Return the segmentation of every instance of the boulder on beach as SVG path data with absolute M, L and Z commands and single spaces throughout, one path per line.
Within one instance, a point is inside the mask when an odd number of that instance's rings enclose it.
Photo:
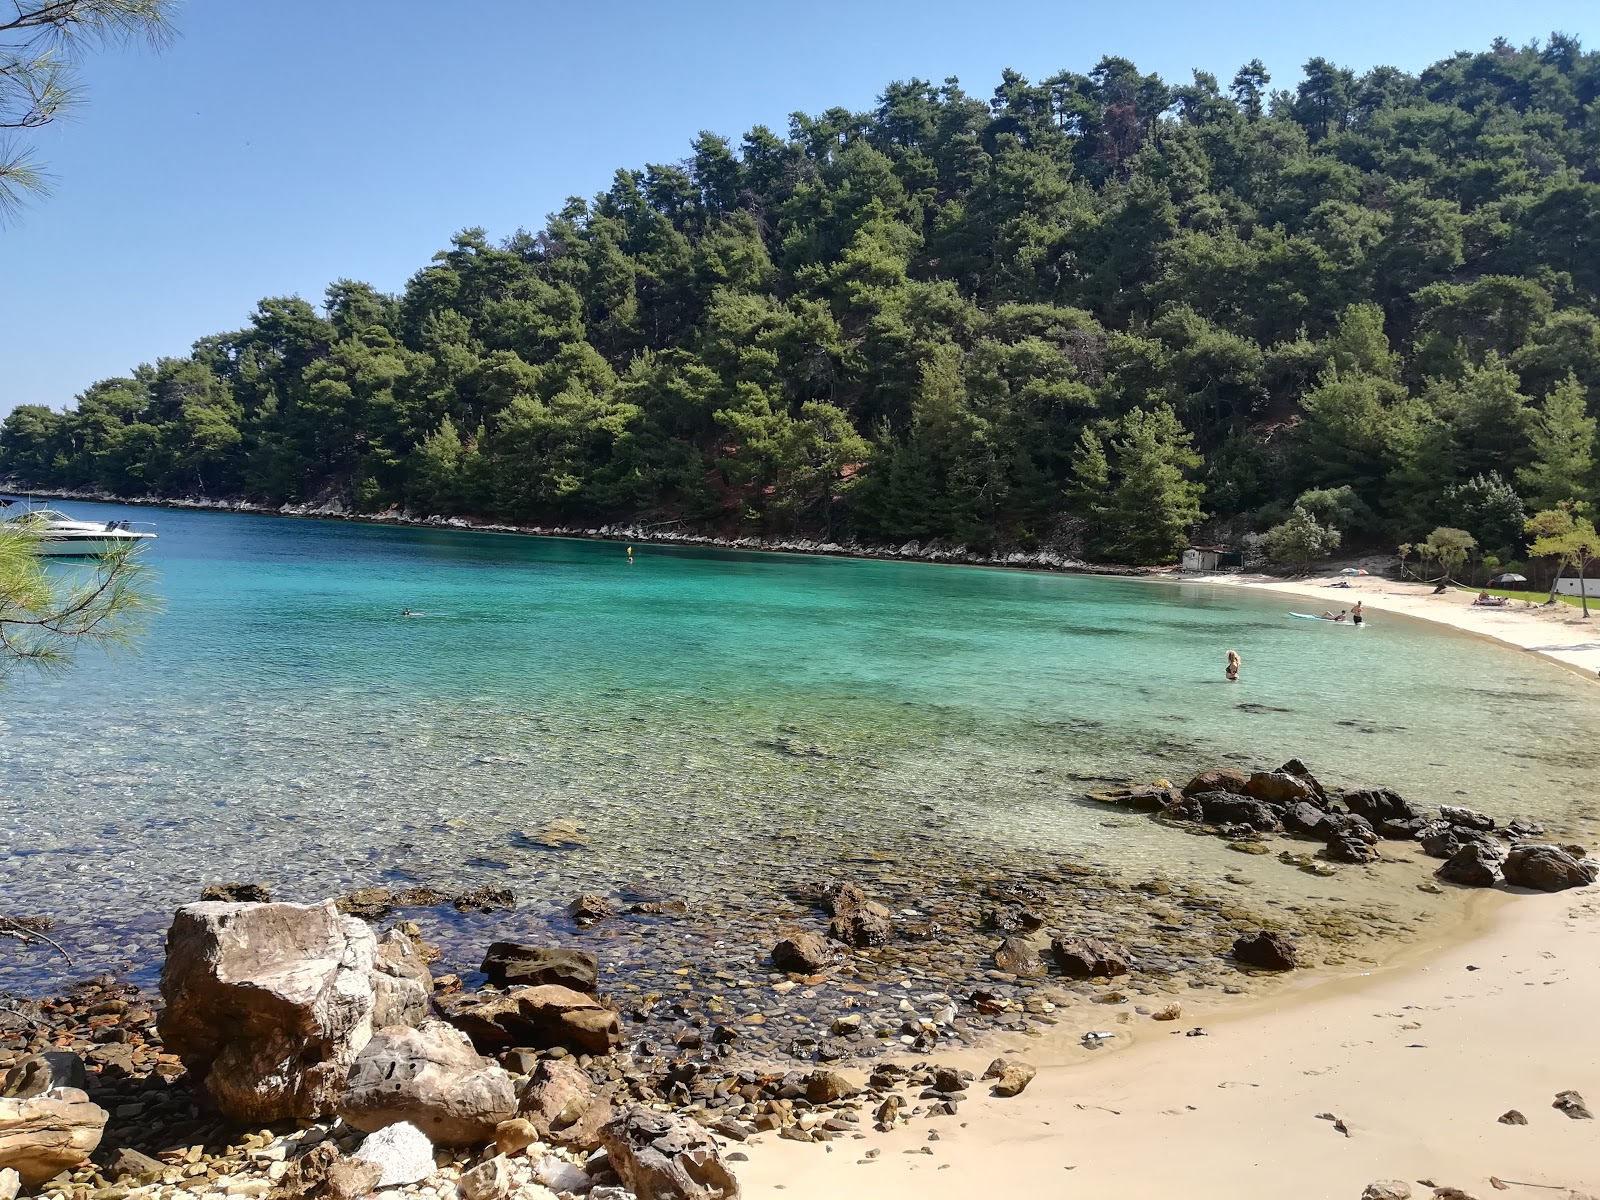
M 0 1169 L 14 1170 L 23 1184 L 31 1189 L 63 1171 L 79 1166 L 99 1145 L 109 1114 L 91 1101 L 85 1091 L 71 1087 L 57 1087 L 36 1095 L 0 1099 Z
M 607 1054 L 622 1041 L 619 1014 L 592 996 L 556 985 L 517 987 L 505 992 L 486 990 L 436 995 L 434 1007 L 445 1020 L 465 1032 L 479 1051 L 490 1054 L 517 1047 L 550 1048 L 559 1046 L 576 1053 Z
M 820 935 L 807 931 L 797 931 L 781 939 L 775 946 L 772 952 L 773 963 L 782 971 L 806 975 L 817 974 L 835 962 L 837 955 L 829 941 Z
M 1236 768 L 1224 767 L 1200 771 L 1181 789 L 1184 796 L 1192 796 L 1203 792 L 1226 791 L 1242 795 L 1246 794 L 1250 775 Z
M 715 1143 L 701 1127 L 677 1115 L 657 1112 L 638 1104 L 619 1112 L 602 1130 L 601 1137 L 612 1168 L 638 1200 L 738 1200 L 741 1193 L 736 1179 L 719 1154 Z
M 831 916 L 827 935 L 834 940 L 856 948 L 874 947 L 886 944 L 892 932 L 890 913 L 886 907 L 870 900 L 860 886 L 852 882 L 843 882 L 829 889 L 823 896 L 823 907 Z
M 1406 840 L 1414 836 L 1420 826 L 1411 824 L 1422 820 L 1422 814 L 1390 787 L 1348 790 L 1340 794 L 1340 800 L 1353 813 L 1367 820 L 1381 835 L 1398 840 Z
M 1460 806 L 1440 806 L 1439 817 L 1450 825 L 1486 832 L 1493 831 L 1497 825 L 1494 818 L 1475 810 Z
M 1232 949 L 1235 960 L 1241 964 L 1263 970 L 1276 971 L 1287 971 L 1299 966 L 1297 951 L 1293 942 L 1282 934 L 1262 930 L 1242 936 L 1235 940 Z
M 491 944 L 480 967 L 491 985 L 499 987 L 554 984 L 581 992 L 594 993 L 598 985 L 598 958 L 593 953 L 574 949 L 542 947 L 507 941 L 498 941 Z
M 1311 790 L 1313 802 L 1320 806 L 1327 802 L 1327 792 L 1306 764 L 1298 758 L 1291 758 L 1278 769 L 1278 773 L 1291 775 L 1302 781 Z
M 231 1120 L 256 1126 L 289 1119 L 313 1119 L 329 1114 L 342 1093 L 350 1065 L 371 1035 L 381 987 L 389 1012 L 422 1012 L 425 1005 L 403 1001 L 399 994 L 423 987 L 417 980 L 379 970 L 377 939 L 365 922 L 340 915 L 332 901 L 309 905 L 204 902 L 179 908 L 169 933 L 160 989 L 167 1004 L 159 1022 L 166 1051 L 177 1055 L 223 1114 Z
M 1501 869 L 1505 854 L 1499 845 L 1473 841 L 1465 844 L 1441 865 L 1435 873 L 1438 878 L 1464 886 L 1477 887 L 1492 887 L 1501 881 Z
M 1366 819 L 1356 814 L 1329 814 L 1322 827 L 1326 845 L 1326 857 L 1340 862 L 1363 863 L 1374 861 L 1378 856 L 1376 848 L 1378 836 Z
M 1019 1060 L 1002 1057 L 993 1060 L 983 1074 L 982 1079 L 993 1080 L 993 1091 L 996 1096 L 1009 1097 L 1019 1095 L 1036 1076 L 1037 1070 L 1032 1065 Z
M 1470 842 L 1478 842 L 1488 846 L 1499 845 L 1491 833 L 1463 826 L 1455 825 L 1440 818 L 1423 823 L 1416 836 L 1419 845 L 1425 854 L 1435 858 L 1448 859 Z
M 1308 801 L 1285 806 L 1281 811 L 1282 824 L 1289 833 L 1304 837 L 1326 840 L 1331 815 Z
M 1197 794 L 1188 798 L 1189 802 L 1200 805 L 1202 820 L 1210 824 L 1243 825 L 1262 832 L 1275 832 L 1283 829 L 1279 815 L 1272 806 L 1260 799 L 1223 791 L 1214 791 Z
M 1051 941 L 1051 953 L 1064 973 L 1074 977 L 1085 978 L 1100 976 L 1116 976 L 1128 973 L 1130 955 L 1125 947 L 1091 938 L 1057 939 Z
M 1293 803 L 1313 801 L 1316 797 L 1310 785 L 1301 777 L 1281 771 L 1252 773 L 1246 783 L 1246 793 L 1257 800 L 1275 805 L 1284 805 Z
M 522 1092 L 518 1109 L 535 1129 L 540 1139 L 589 1153 L 600 1146 L 599 1131 L 613 1115 L 611 1103 L 586 1072 L 569 1059 L 540 1061 Z
M 465 1034 L 445 1022 L 430 1021 L 419 1028 L 395 1026 L 378 1029 L 351 1066 L 346 1088 L 336 1111 L 352 1127 L 368 1133 L 402 1121 L 416 1125 L 437 1146 L 477 1146 L 493 1139 L 497 1125 L 517 1114 L 517 1102 L 510 1076 L 498 1065 L 478 1054 Z
M 1580 860 L 1554 845 L 1521 845 L 1512 849 L 1506 857 L 1502 867 L 1505 882 L 1510 885 L 1548 892 L 1554 892 L 1593 884 L 1600 873 L 1600 865 L 1586 859 Z

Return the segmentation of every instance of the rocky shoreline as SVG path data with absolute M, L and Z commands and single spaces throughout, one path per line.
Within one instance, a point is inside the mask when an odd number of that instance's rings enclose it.
M 234 498 L 179 497 L 175 498 L 128 497 L 88 490 L 28 492 L 40 498 L 78 500 L 132 506 L 243 513 L 423 528 L 732 550 L 934 563 L 1089 574 L 1143 576 L 1150 570 L 1089 562 L 1060 550 L 1021 551 L 985 555 L 958 543 L 911 541 L 893 546 L 850 539 L 842 542 L 804 537 L 725 536 L 691 531 L 688 521 L 645 523 L 616 522 L 595 526 L 571 525 L 542 526 L 483 521 L 464 517 L 420 516 L 399 508 L 373 513 L 356 512 L 341 498 L 275 506 Z
M 875 881 L 838 878 L 794 889 L 792 905 L 747 935 L 762 939 L 736 971 L 688 961 L 660 989 L 604 976 L 598 955 L 580 948 L 498 939 L 487 945 L 477 972 L 447 971 L 414 916 L 439 907 L 474 913 L 491 926 L 515 900 L 500 888 L 463 894 L 371 888 L 313 905 L 276 903 L 256 884 L 220 884 L 178 912 L 169 934 L 160 995 L 105 977 L 51 1000 L 6 999 L 0 1010 L 0 1169 L 0 1196 L 21 1187 L 64 1200 L 122 1200 L 188 1195 L 478 1200 L 547 1195 L 732 1198 L 740 1145 L 766 1136 L 829 1143 L 957 1112 L 975 1086 L 1006 1097 L 1025 1090 L 1034 1068 L 1013 1054 L 1000 1056 L 980 1080 L 939 1060 L 1003 1034 L 1037 1037 L 1092 1013 L 1085 1049 L 1112 1045 L 1138 1022 L 1181 1022 L 1188 988 L 1243 991 L 1250 978 L 1341 962 L 1340 948 L 1385 927 L 1382 911 L 1270 913 L 1197 886 L 1151 878 L 1128 887 L 1088 867 L 997 877 L 947 904 L 906 905 Z M 1296 759 L 1273 771 L 1203 770 L 1181 788 L 1164 781 L 1092 794 L 1095 801 L 1135 810 L 1252 855 L 1272 854 L 1318 876 L 1376 869 L 1385 845 L 1411 843 L 1443 863 L 1421 889 L 1503 886 L 1550 891 L 1593 884 L 1597 869 L 1582 847 L 1545 843 L 1538 827 L 1451 806 L 1425 813 L 1386 788 L 1328 790 Z M 576 928 L 710 924 L 731 935 L 714 914 L 696 913 L 680 899 L 587 894 L 568 906 Z M 12 921 L 4 932 L 49 951 L 46 929 Z M 949 958 L 942 991 L 921 986 L 933 954 Z

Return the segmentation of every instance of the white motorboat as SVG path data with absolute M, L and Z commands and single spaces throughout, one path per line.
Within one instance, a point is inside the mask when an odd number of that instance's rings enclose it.
M 25 507 L 16 502 L 0 500 L 0 527 L 22 528 L 38 538 L 38 554 L 51 557 L 100 557 L 129 549 L 143 542 L 156 540 L 154 532 L 133 529 L 130 521 L 89 522 L 76 520 L 57 509 Z

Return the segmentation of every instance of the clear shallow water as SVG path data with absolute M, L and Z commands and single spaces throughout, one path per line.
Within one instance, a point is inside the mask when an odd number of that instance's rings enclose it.
M 1285 619 L 1292 602 L 1196 585 L 638 546 L 631 567 L 621 545 L 69 503 L 74 515 L 156 521 L 161 536 L 151 554 L 165 608 L 133 655 L 86 657 L 62 678 L 16 677 L 0 714 L 0 912 L 50 915 L 79 954 L 77 971 L 155 960 L 170 910 L 222 878 L 267 881 L 282 898 L 309 899 L 380 882 L 512 886 L 524 905 L 515 920 L 543 928 L 576 892 L 625 886 L 758 899 L 849 860 L 945 874 L 969 864 L 1060 857 L 1138 873 L 1219 875 L 1242 864 L 1217 843 L 1119 816 L 1079 798 L 1101 779 L 1176 777 L 1226 758 L 1267 766 L 1298 755 L 1333 782 L 1389 783 L 1422 803 L 1458 802 L 1565 823 L 1595 809 L 1600 710 L 1593 685 L 1520 652 L 1381 615 L 1360 632 Z M 0 987 L 48 984 L 61 964 L 0 941 Z M 522 835 L 553 819 L 577 819 L 589 839 L 581 851 L 547 851 Z M 1265 892 L 1293 896 L 1321 886 L 1289 868 L 1248 862 Z M 1227 648 L 1244 655 L 1242 683 L 1221 678 Z

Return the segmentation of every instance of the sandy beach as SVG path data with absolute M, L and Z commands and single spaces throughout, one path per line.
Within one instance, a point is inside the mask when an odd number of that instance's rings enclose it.
M 958 1116 L 920 1119 L 904 1128 L 818 1148 L 772 1139 L 748 1148 L 751 1161 L 739 1171 L 748 1196 L 863 1196 L 925 1200 L 971 1196 L 1277 1198 L 1356 1200 L 1373 1181 L 1400 1180 L 1419 1198 L 1453 1187 L 1478 1200 L 1491 1196 L 1562 1197 L 1600 1192 L 1600 1121 L 1571 1118 L 1552 1106 L 1557 1093 L 1576 1089 L 1600 1111 L 1600 1043 L 1593 1024 L 1600 1007 L 1600 887 L 1557 895 L 1477 896 L 1469 923 L 1404 950 L 1383 968 L 1160 1023 L 1141 1015 L 1124 1024 L 1107 1014 L 1099 1025 L 1118 1034 L 1110 1049 L 1086 1052 L 1076 1044 L 1089 1018 L 1067 1022 L 1059 1039 L 1013 1042 L 995 1052 L 1032 1061 L 1040 1073 L 1021 1098 L 1002 1099 L 977 1084 Z M 1316 610 L 1346 608 L 1359 597 L 1370 612 L 1431 621 L 1524 649 L 1594 678 L 1600 670 L 1600 629 L 1571 607 L 1474 608 L 1469 593 L 1366 576 L 1335 589 L 1339 575 L 1289 582 L 1259 575 L 1184 578 L 1185 585 L 1245 587 L 1314 599 Z M 932 1059 L 981 1073 L 991 1054 Z M 1524 1114 L 1527 1125 L 1500 1122 L 1511 1109 Z
M 1501 642 L 1545 657 L 1594 679 L 1600 679 L 1600 604 L 1590 604 L 1596 615 L 1586 620 L 1577 607 L 1561 603 L 1552 606 L 1532 605 L 1517 600 L 1507 607 L 1479 607 L 1472 603 L 1476 593 L 1453 588 L 1435 596 L 1431 584 L 1395 581 L 1375 575 L 1347 577 L 1332 573 L 1291 581 L 1263 575 L 1224 574 L 1174 577 L 1184 584 L 1241 587 L 1314 599 L 1313 613 L 1346 609 L 1359 599 L 1367 610 L 1429 621 Z
M 1600 1055 L 1593 1022 L 1600 1007 L 1600 895 L 1589 889 L 1550 896 L 1484 897 L 1486 932 L 1465 942 L 1419 947 L 1402 962 L 1370 975 L 1330 981 L 1278 1001 L 1243 1005 L 1202 1020 L 1207 1036 L 1186 1036 L 1194 1021 L 1161 1024 L 1138 1017 L 1124 1049 L 1081 1052 L 1054 1066 L 1034 1050 L 1039 1075 L 1020 1098 L 991 1098 L 976 1085 L 960 1113 L 822 1148 L 769 1139 L 753 1147 L 740 1175 L 747 1197 L 852 1195 L 925 1200 L 973 1196 L 1084 1197 L 1356 1200 L 1374 1180 L 1404 1180 L 1417 1197 L 1431 1197 L 1434 1186 L 1458 1188 L 1473 1197 L 1557 1197 L 1600 1190 L 1600 1121 L 1573 1119 L 1551 1106 L 1557 1093 L 1571 1089 L 1600 1102 Z M 1499 1122 L 1513 1108 L 1526 1116 L 1526 1126 Z M 1320 1113 L 1341 1119 L 1347 1135 Z

